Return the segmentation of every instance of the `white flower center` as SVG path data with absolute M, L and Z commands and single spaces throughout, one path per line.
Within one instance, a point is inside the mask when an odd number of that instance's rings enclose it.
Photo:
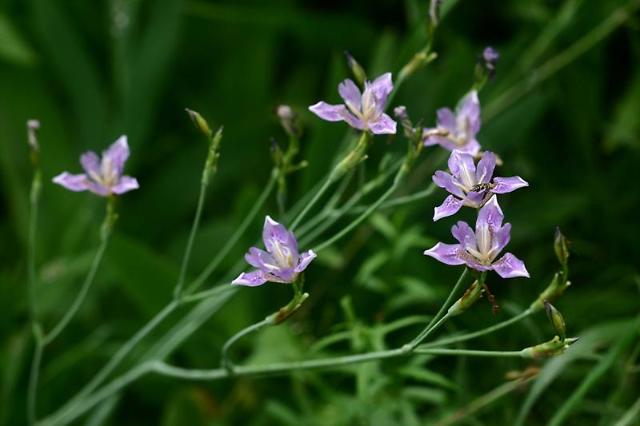
M 492 239 L 493 241 L 492 230 L 488 224 L 482 224 L 477 228 L 475 233 L 476 239 L 476 247 L 470 246 L 465 247 L 467 251 L 481 263 L 485 265 L 490 265 L 495 258 L 497 254 L 495 249 L 492 249 Z
M 273 246 L 272 253 L 271 253 L 278 266 L 282 268 L 292 268 L 296 265 L 293 264 L 293 257 L 290 249 L 286 246 L 281 244 L 279 240 L 274 238 L 272 241 Z

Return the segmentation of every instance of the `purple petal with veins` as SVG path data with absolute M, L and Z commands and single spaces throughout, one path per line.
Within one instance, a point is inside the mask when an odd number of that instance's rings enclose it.
M 436 221 L 442 218 L 446 217 L 451 216 L 459 211 L 463 205 L 463 201 L 451 195 L 444 199 L 444 201 L 441 205 L 434 208 L 434 213 L 433 220 Z
M 496 185 L 492 190 L 493 193 L 501 194 L 508 193 L 520 188 L 529 186 L 527 182 L 518 176 L 511 177 L 496 177 L 493 181 Z

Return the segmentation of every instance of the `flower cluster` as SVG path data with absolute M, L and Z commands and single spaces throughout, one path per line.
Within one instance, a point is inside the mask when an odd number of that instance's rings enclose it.
M 497 195 L 511 192 L 522 187 L 528 186 L 528 183 L 518 176 L 508 177 L 493 177 L 498 158 L 491 152 L 480 153 L 480 145 L 475 138 L 480 129 L 480 106 L 476 92 L 472 91 L 462 99 L 455 113 L 446 108 L 438 110 L 438 123 L 436 129 L 424 129 L 424 145 L 437 144 L 452 151 L 448 161 L 449 172 L 436 171 L 433 177 L 433 183 L 450 193 L 443 203 L 434 209 L 434 221 L 456 214 L 465 205 L 479 210 L 474 231 L 466 222 L 460 221 L 452 227 L 452 234 L 459 244 L 449 244 L 439 243 L 423 253 L 449 265 L 464 265 L 479 271 L 493 270 L 503 278 L 530 277 L 523 262 L 511 253 L 506 253 L 499 260 L 497 257 L 509 242 L 511 227 L 509 223 L 503 224 L 504 215 L 498 203 Z

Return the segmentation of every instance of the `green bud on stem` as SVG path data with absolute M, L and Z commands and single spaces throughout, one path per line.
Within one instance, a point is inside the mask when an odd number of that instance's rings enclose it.
M 572 338 L 562 339 L 558 336 L 556 336 L 551 340 L 541 344 L 523 349 L 520 353 L 523 358 L 537 359 L 544 358 L 548 358 L 562 354 L 567 348 L 578 340 L 576 337 Z
M 545 300 L 544 304 L 546 313 L 555 330 L 560 336 L 563 341 L 566 337 L 566 326 L 565 321 L 562 315 L 552 304 Z
M 479 284 L 476 280 L 455 303 L 449 308 L 448 313 L 449 316 L 455 316 L 459 315 L 463 313 L 475 303 L 481 296 L 483 294 L 484 286 Z

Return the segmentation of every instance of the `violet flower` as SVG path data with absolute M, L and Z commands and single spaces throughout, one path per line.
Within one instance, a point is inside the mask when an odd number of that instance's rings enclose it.
M 139 188 L 138 181 L 134 178 L 123 174 L 124 165 L 130 154 L 127 137 L 123 135 L 114 142 L 107 150 L 103 151 L 101 159 L 95 152 L 89 151 L 81 155 L 80 162 L 85 171 L 85 174 L 72 174 L 64 172 L 54 178 L 53 182 L 75 192 L 88 190 L 100 196 L 106 197 L 115 194 L 122 194 Z
M 344 80 L 338 87 L 339 93 L 345 103 L 338 105 L 332 105 L 321 101 L 309 107 L 311 111 L 321 118 L 328 121 L 345 121 L 352 127 L 361 130 L 369 130 L 375 134 L 396 134 L 396 122 L 388 115 L 384 111 L 386 107 L 388 97 L 393 88 L 391 73 L 385 73 L 372 82 L 366 81 L 363 93 L 351 79 Z
M 498 261 L 494 260 L 509 242 L 511 226 L 508 222 L 502 226 L 504 216 L 498 204 L 496 197 L 492 197 L 479 212 L 476 223 L 475 233 L 467 223 L 460 221 L 452 227 L 452 234 L 458 240 L 459 244 L 450 244 L 438 243 L 432 248 L 423 253 L 449 265 L 460 265 L 464 264 L 473 269 L 480 271 L 486 271 L 493 270 L 503 278 L 524 277 L 530 277 L 523 262 L 511 253 L 504 254 Z
M 296 237 L 282 225 L 267 216 L 264 223 L 263 234 L 263 239 L 267 252 L 252 246 L 245 255 L 245 260 L 258 270 L 246 273 L 242 273 L 231 283 L 253 287 L 261 285 L 268 281 L 283 283 L 291 283 L 295 281 L 300 273 L 304 271 L 310 263 L 317 255 L 312 250 L 299 254 Z
M 455 112 L 448 108 L 442 108 L 437 110 L 437 128 L 424 128 L 423 139 L 425 146 L 438 145 L 450 151 L 458 150 L 475 155 L 480 149 L 480 145 L 476 139 L 476 136 L 479 131 L 481 126 L 480 107 L 477 91 L 473 90 L 460 101 Z
M 483 154 L 476 167 L 473 155 L 454 150 L 448 159 L 448 167 L 452 174 L 442 171 L 436 171 L 433 177 L 433 182 L 438 186 L 447 190 L 450 194 L 441 205 L 434 209 L 434 221 L 455 214 L 463 205 L 479 209 L 492 194 L 502 194 L 511 192 L 519 188 L 528 186 L 527 182 L 518 176 L 508 177 L 493 177 L 496 160 L 496 155 L 488 151 Z

